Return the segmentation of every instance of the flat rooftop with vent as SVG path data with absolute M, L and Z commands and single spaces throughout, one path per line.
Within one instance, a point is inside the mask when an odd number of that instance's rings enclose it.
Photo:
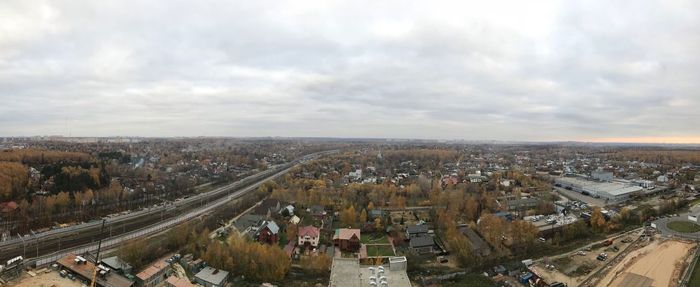
M 359 259 L 353 258 L 334 258 L 329 283 L 329 287 L 359 287 L 363 286 L 372 287 L 412 287 L 406 271 L 406 257 L 392 257 L 389 264 L 381 266 L 364 265 L 360 265 Z

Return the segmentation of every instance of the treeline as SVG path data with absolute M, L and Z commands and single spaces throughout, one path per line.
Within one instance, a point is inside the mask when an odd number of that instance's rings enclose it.
M 440 163 L 450 161 L 456 161 L 459 157 L 459 152 L 455 150 L 435 149 L 410 149 L 406 150 L 389 150 L 383 151 L 383 156 L 385 160 L 390 161 L 401 162 L 411 160 L 417 160 L 423 162 L 429 162 Z
M 10 150 L 7 150 L 0 152 L 0 161 L 7 161 L 20 162 L 26 164 L 41 164 L 54 163 L 63 161 L 76 162 L 85 162 L 90 161 L 92 157 L 89 154 L 74 152 L 52 151 L 35 149 L 14 149 Z
M 700 150 L 661 150 L 631 149 L 629 150 L 624 150 L 612 152 L 610 155 L 611 158 L 617 160 L 629 160 L 668 165 L 674 165 L 686 163 L 700 164 Z
M 79 221 L 113 212 L 115 210 L 120 210 L 127 209 L 124 203 L 134 199 L 134 194 L 125 193 L 122 186 L 116 181 L 112 181 L 108 187 L 95 191 L 88 189 L 84 191 L 78 191 L 70 193 L 65 191 L 52 195 L 34 197 L 31 201 L 23 199 L 18 202 L 19 208 L 13 219 L 18 220 L 20 224 L 20 231 L 25 232 L 30 228 L 34 229 L 51 226 L 56 222 L 64 222 Z

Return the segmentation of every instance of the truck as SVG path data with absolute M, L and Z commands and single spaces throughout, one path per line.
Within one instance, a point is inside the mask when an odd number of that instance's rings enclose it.
M 606 240 L 601 244 L 604 246 L 609 246 L 613 244 L 613 240 L 612 239 L 608 239 Z

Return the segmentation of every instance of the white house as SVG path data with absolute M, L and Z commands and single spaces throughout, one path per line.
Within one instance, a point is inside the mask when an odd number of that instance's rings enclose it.
M 298 245 L 303 246 L 307 245 L 313 247 L 317 247 L 319 243 L 320 236 L 320 232 L 319 228 L 312 226 L 305 226 L 303 227 L 299 227 L 298 234 Z

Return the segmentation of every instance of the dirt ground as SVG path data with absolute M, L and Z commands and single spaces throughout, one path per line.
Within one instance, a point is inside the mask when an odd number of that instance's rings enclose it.
M 680 273 L 679 269 L 682 263 L 689 255 L 691 249 L 695 247 L 695 244 L 671 240 L 661 242 L 657 241 L 653 242 L 649 245 L 632 252 L 611 270 L 601 282 L 598 286 L 622 287 L 623 276 L 627 273 L 631 273 L 647 277 L 654 281 L 652 286 L 675 286 L 675 280 L 671 280 L 678 277 Z
M 77 280 L 73 281 L 67 278 L 61 278 L 57 271 L 52 271 L 49 273 L 38 274 L 36 277 L 31 277 L 25 272 L 20 279 L 9 283 L 9 284 L 5 286 L 22 287 L 49 287 L 53 286 L 60 287 L 79 287 L 83 286 L 81 282 Z
M 629 246 L 633 240 L 638 239 L 639 231 L 631 231 L 614 239 L 613 245 L 608 247 L 584 248 L 558 256 L 552 257 L 537 263 L 531 267 L 537 274 L 541 276 L 548 282 L 559 282 L 566 283 L 570 286 L 577 286 L 585 280 L 591 273 L 595 272 L 603 266 L 603 262 L 596 259 L 599 254 L 605 252 L 612 258 Z M 612 250 L 612 246 L 617 246 L 619 251 Z M 553 269 L 548 268 L 546 265 L 552 265 Z M 580 250 L 584 253 L 579 254 Z M 621 242 L 626 238 L 625 242 Z

